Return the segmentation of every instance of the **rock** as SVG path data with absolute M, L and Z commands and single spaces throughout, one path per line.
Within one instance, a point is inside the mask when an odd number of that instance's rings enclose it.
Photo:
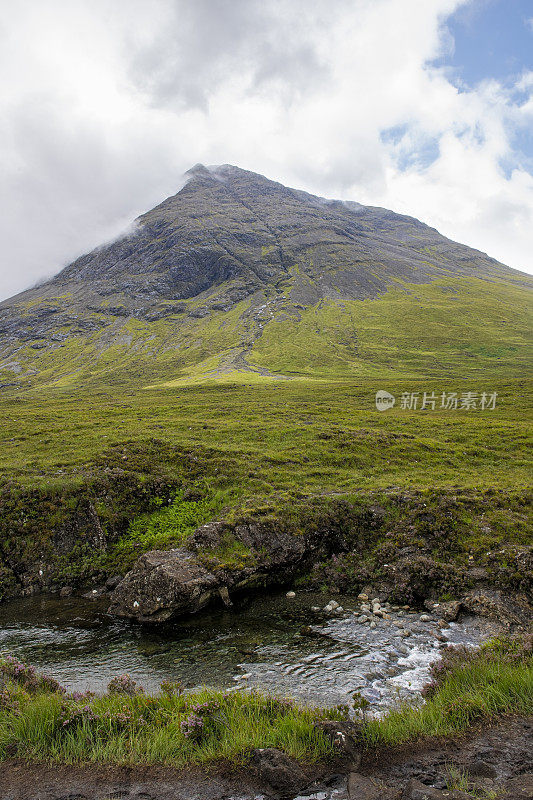
M 459 601 L 453 601 L 437 603 L 427 599 L 424 603 L 425 608 L 437 614 L 447 622 L 451 622 L 456 621 L 462 608 L 462 603 Z
M 497 778 L 498 773 L 493 765 L 480 759 L 477 759 L 466 765 L 466 772 L 473 776 L 493 779 Z
M 193 613 L 201 609 L 214 597 L 218 597 L 220 587 L 218 581 L 197 559 L 194 555 L 184 548 L 180 548 L 167 551 L 151 551 L 143 555 L 114 591 L 111 597 L 110 612 L 122 617 L 134 618 L 141 622 L 163 622 L 179 614 Z
M 226 608 L 232 608 L 233 604 L 230 598 L 229 593 L 227 586 L 223 586 L 219 588 L 219 595 L 223 603 Z
M 422 614 L 420 617 L 420 621 L 423 622 L 428 622 L 432 619 L 431 618 L 430 616 L 426 614 Z
M 533 773 L 527 773 L 520 775 L 518 775 L 508 780 L 505 784 L 505 789 L 507 793 L 505 795 L 505 800 L 520 800 L 524 798 L 527 800 L 531 800 L 533 797 Z
M 334 600 L 330 600 L 327 605 L 329 606 L 331 610 L 335 610 L 339 607 L 339 603 L 338 603 Z
M 366 601 L 370 598 L 369 597 L 366 593 L 360 593 L 357 598 L 358 600 L 362 601 Z
M 376 622 L 371 620 L 369 628 L 370 627 L 372 629 L 376 628 Z
M 123 577 L 122 575 L 114 575 L 116 576 L 109 577 L 106 582 L 105 587 L 107 591 L 112 591 L 118 586 L 121 581 Z
M 411 631 L 410 631 L 406 629 L 402 629 L 399 631 L 399 635 L 403 638 L 408 638 L 410 635 L 411 637 Z
M 520 627 L 528 626 L 533 618 L 531 605 L 525 597 L 504 595 L 501 591 L 484 589 L 471 592 L 462 599 L 462 605 L 468 612 L 494 619 L 507 626 L 516 625 Z
M 320 607 L 316 606 L 312 606 L 310 610 L 314 613 L 319 613 L 323 610 Z
M 65 586 L 60 589 L 60 590 L 59 594 L 62 599 L 70 597 L 73 593 L 73 588 L 70 586 Z
M 342 754 L 348 758 L 353 768 L 357 770 L 361 761 L 361 752 L 358 744 L 358 740 L 360 733 L 360 727 L 355 723 L 351 721 L 344 721 L 327 720 L 316 723 L 315 728 L 324 734 Z
M 383 788 L 381 784 L 368 777 L 353 772 L 349 775 L 348 784 L 348 800 L 380 800 L 383 795 Z
M 407 785 L 401 797 L 404 800 L 472 800 L 472 796 L 461 791 L 452 791 L 445 789 L 439 789 L 426 785 L 415 779 L 411 779 Z
M 286 597 L 290 599 L 292 599 L 296 597 L 296 593 L 293 591 L 289 591 L 286 593 Z
M 105 593 L 105 587 L 97 587 L 82 595 L 86 599 L 93 601 L 99 600 Z
M 363 624 L 367 622 L 368 621 L 368 617 L 366 615 L 362 615 L 358 617 L 357 621 L 359 624 Z
M 272 748 L 256 749 L 252 756 L 252 764 L 258 772 L 260 778 L 264 781 L 273 789 L 284 797 L 288 798 L 299 792 L 304 786 L 306 782 L 306 776 L 299 764 L 279 750 Z

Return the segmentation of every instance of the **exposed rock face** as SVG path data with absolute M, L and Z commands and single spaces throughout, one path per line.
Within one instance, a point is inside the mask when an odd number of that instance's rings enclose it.
M 143 555 L 112 594 L 111 612 L 121 616 L 134 618 L 141 622 L 163 622 L 176 615 L 196 612 L 205 606 L 219 590 L 219 584 L 216 578 L 201 565 L 195 555 L 183 548 L 166 551 L 151 551 Z
M 531 605 L 527 598 L 516 595 L 510 597 L 497 590 L 484 589 L 471 592 L 462 599 L 462 605 L 467 611 L 494 619 L 504 625 L 523 627 L 531 624 Z
M 472 795 L 456 790 L 452 791 L 448 790 L 441 790 L 433 787 L 427 786 L 416 779 L 412 779 L 405 789 L 402 795 L 402 800 L 472 800 Z

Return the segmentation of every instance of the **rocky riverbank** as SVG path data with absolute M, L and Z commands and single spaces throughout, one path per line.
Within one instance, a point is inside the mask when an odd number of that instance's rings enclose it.
M 29 489 L 13 483 L 4 484 L 0 493 L 0 599 L 50 592 L 90 592 L 97 596 L 115 588 L 129 570 L 129 575 L 111 599 L 114 612 L 142 621 L 158 623 L 212 604 L 226 605 L 237 595 L 256 589 L 296 582 L 307 587 L 355 594 L 366 590 L 383 600 L 422 608 L 424 601 L 461 600 L 476 593 L 497 590 L 505 597 L 532 597 L 533 559 L 529 529 L 530 498 L 527 492 L 486 490 L 366 491 L 359 494 L 301 498 L 296 501 L 251 501 L 239 508 L 225 505 L 229 497 L 202 487 L 201 476 L 209 471 L 208 461 L 155 442 L 151 448 L 120 448 L 106 455 L 93 476 L 57 489 L 49 487 Z M 224 463 L 225 485 L 233 484 L 235 465 Z M 510 620 L 519 601 L 512 600 L 505 613 Z M 179 485 L 171 470 L 182 473 Z M 164 542 L 164 548 L 153 546 L 152 542 Z

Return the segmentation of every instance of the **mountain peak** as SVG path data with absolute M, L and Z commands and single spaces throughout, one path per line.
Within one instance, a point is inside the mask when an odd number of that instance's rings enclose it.
M 386 297 L 390 290 L 416 296 L 416 286 L 441 281 L 485 280 L 521 282 L 528 279 L 479 252 L 452 242 L 413 218 L 349 202 L 329 201 L 284 186 L 263 176 L 229 164 L 210 166 L 195 164 L 186 174 L 186 183 L 180 191 L 140 217 L 132 233 L 79 258 L 50 281 L 0 304 L 0 370 L 29 378 L 51 363 L 51 377 L 61 373 L 65 346 L 80 348 L 82 364 L 90 362 L 91 352 L 98 363 L 105 365 L 108 348 L 123 348 L 126 361 L 137 359 L 140 372 L 148 368 L 144 352 L 185 365 L 206 359 L 214 348 L 227 353 L 227 364 L 246 364 L 249 354 L 269 332 L 296 325 L 308 314 L 326 313 L 343 319 L 350 307 L 357 318 L 359 301 Z M 340 337 L 346 344 L 332 343 L 343 352 L 355 336 L 347 330 Z M 128 350 L 141 326 L 147 343 Z M 306 361 L 310 356 L 306 345 L 298 357 Z

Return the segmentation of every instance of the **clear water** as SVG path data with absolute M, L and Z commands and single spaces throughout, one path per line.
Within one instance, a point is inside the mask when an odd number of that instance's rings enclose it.
M 420 614 L 406 613 L 387 622 L 377 619 L 375 629 L 357 623 L 358 605 L 354 598 L 334 597 L 346 609 L 341 616 L 333 618 L 311 612 L 311 606 L 323 607 L 330 597 L 300 592 L 294 600 L 282 594 L 245 599 L 234 611 L 214 610 L 157 629 L 145 628 L 108 616 L 104 607 L 79 597 L 66 600 L 44 596 L 14 601 L 0 606 L 0 651 L 11 653 L 47 672 L 69 689 L 104 691 L 109 680 L 117 674 L 129 673 L 149 692 L 156 691 L 162 679 L 182 680 L 187 686 L 252 687 L 290 696 L 315 705 L 332 705 L 348 702 L 354 690 L 364 694 L 378 713 L 399 698 L 416 697 L 428 677 L 429 664 L 439 655 L 436 620 L 421 621 Z M 450 642 L 476 644 L 491 632 L 481 621 L 469 618 L 442 631 Z M 411 631 L 409 638 L 401 638 L 396 622 Z

